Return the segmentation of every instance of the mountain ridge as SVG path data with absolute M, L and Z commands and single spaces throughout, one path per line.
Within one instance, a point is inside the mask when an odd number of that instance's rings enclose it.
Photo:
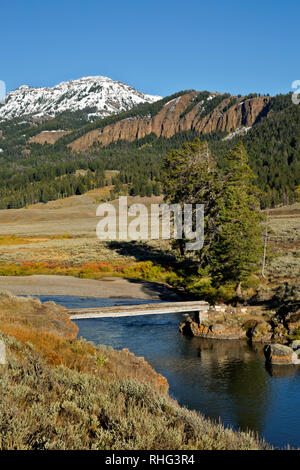
M 300 107 L 293 104 L 290 94 L 273 96 L 252 94 L 245 96 L 204 91 L 184 90 L 151 103 L 142 103 L 130 109 L 90 122 L 82 111 L 60 113 L 54 118 L 41 122 L 19 118 L 0 122 L 0 169 L 0 208 L 16 208 L 37 202 L 45 202 L 75 194 L 81 194 L 95 187 L 101 187 L 106 184 L 105 171 L 119 171 L 119 176 L 114 177 L 114 195 L 126 189 L 131 195 L 159 194 L 163 158 L 171 148 L 180 148 L 183 143 L 199 137 L 208 141 L 214 156 L 221 168 L 224 155 L 240 140 L 244 143 L 251 167 L 257 177 L 256 184 L 264 193 L 261 198 L 262 207 L 271 207 L 281 203 L 288 204 L 296 200 L 299 192 L 300 172 Z M 85 170 L 79 176 L 78 170 Z
M 89 115 L 90 119 L 106 117 L 119 112 L 124 111 L 143 103 L 152 103 L 160 99 L 160 96 L 145 94 L 122 82 L 113 80 L 107 77 L 101 76 L 88 76 L 73 80 L 61 82 L 53 87 L 31 87 L 27 85 L 23 85 L 15 90 L 8 92 L 4 103 L 0 107 L 0 119 L 11 119 L 24 116 L 41 117 L 54 117 L 59 114 L 66 111 L 79 111 L 90 110 Z

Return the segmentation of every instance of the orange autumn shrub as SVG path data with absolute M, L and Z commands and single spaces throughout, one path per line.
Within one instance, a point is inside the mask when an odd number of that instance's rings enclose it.
M 54 366 L 63 365 L 72 369 L 83 372 L 92 372 L 96 369 L 97 357 L 97 349 L 91 344 L 84 341 L 76 340 L 68 340 L 50 333 L 39 331 L 33 331 L 29 328 L 10 325 L 1 325 L 0 328 L 3 332 L 14 337 L 22 343 L 29 344 L 34 347 L 34 349 L 40 353 L 49 365 Z

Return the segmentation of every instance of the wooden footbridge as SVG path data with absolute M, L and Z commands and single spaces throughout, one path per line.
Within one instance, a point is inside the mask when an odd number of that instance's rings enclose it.
M 110 307 L 85 308 L 71 309 L 67 310 L 72 320 L 83 319 L 108 318 L 134 316 L 159 314 L 180 313 L 199 312 L 200 318 L 206 316 L 206 313 L 209 307 L 209 303 L 202 301 L 189 301 L 185 302 L 162 302 L 146 304 L 132 305 L 126 305 Z

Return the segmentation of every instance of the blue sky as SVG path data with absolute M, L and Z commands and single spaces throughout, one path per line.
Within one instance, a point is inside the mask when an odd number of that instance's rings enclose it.
M 0 32 L 1 46 L 0 79 L 6 82 L 8 91 L 24 84 L 35 86 L 52 86 L 63 81 L 91 75 L 104 75 L 124 82 L 144 92 L 166 96 L 180 90 L 187 89 L 205 90 L 245 94 L 251 92 L 269 93 L 290 92 L 292 80 L 300 79 L 300 66 L 299 53 L 300 33 L 299 28 L 300 4 L 298 0 L 223 1 L 201 0 L 48 0 L 12 0 L 8 2 L 1 2 L 1 23 Z

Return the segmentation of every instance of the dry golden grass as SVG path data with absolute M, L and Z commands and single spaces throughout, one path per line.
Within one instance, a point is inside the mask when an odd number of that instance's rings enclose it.
M 268 250 L 269 258 L 267 261 L 266 271 L 270 282 L 277 284 L 283 281 L 288 281 L 293 282 L 299 278 L 300 272 L 300 202 L 291 206 L 276 208 L 269 212 L 270 221 L 269 226 L 270 231 L 269 235 Z
M 41 303 L 38 299 L 17 297 L 12 295 L 6 291 L 0 291 L 0 326 L 11 326 L 23 328 L 27 328 L 33 331 L 45 332 L 58 335 L 64 338 L 75 338 L 77 334 L 78 329 L 75 324 L 70 321 L 65 308 L 52 302 Z
M 23 344 L 29 344 L 44 358 L 48 365 L 53 366 L 62 365 L 84 373 L 89 373 L 99 376 L 104 376 L 112 380 L 118 380 L 122 378 L 134 378 L 149 383 L 161 391 L 167 391 L 168 387 L 166 379 L 152 369 L 150 365 L 143 360 L 137 358 L 127 350 L 120 352 L 103 347 L 97 348 L 91 343 L 77 339 L 78 327 L 70 320 L 65 308 L 52 302 L 41 303 L 38 299 L 20 297 L 16 297 L 2 290 L 0 294 L 0 330 L 5 333 L 15 338 Z

